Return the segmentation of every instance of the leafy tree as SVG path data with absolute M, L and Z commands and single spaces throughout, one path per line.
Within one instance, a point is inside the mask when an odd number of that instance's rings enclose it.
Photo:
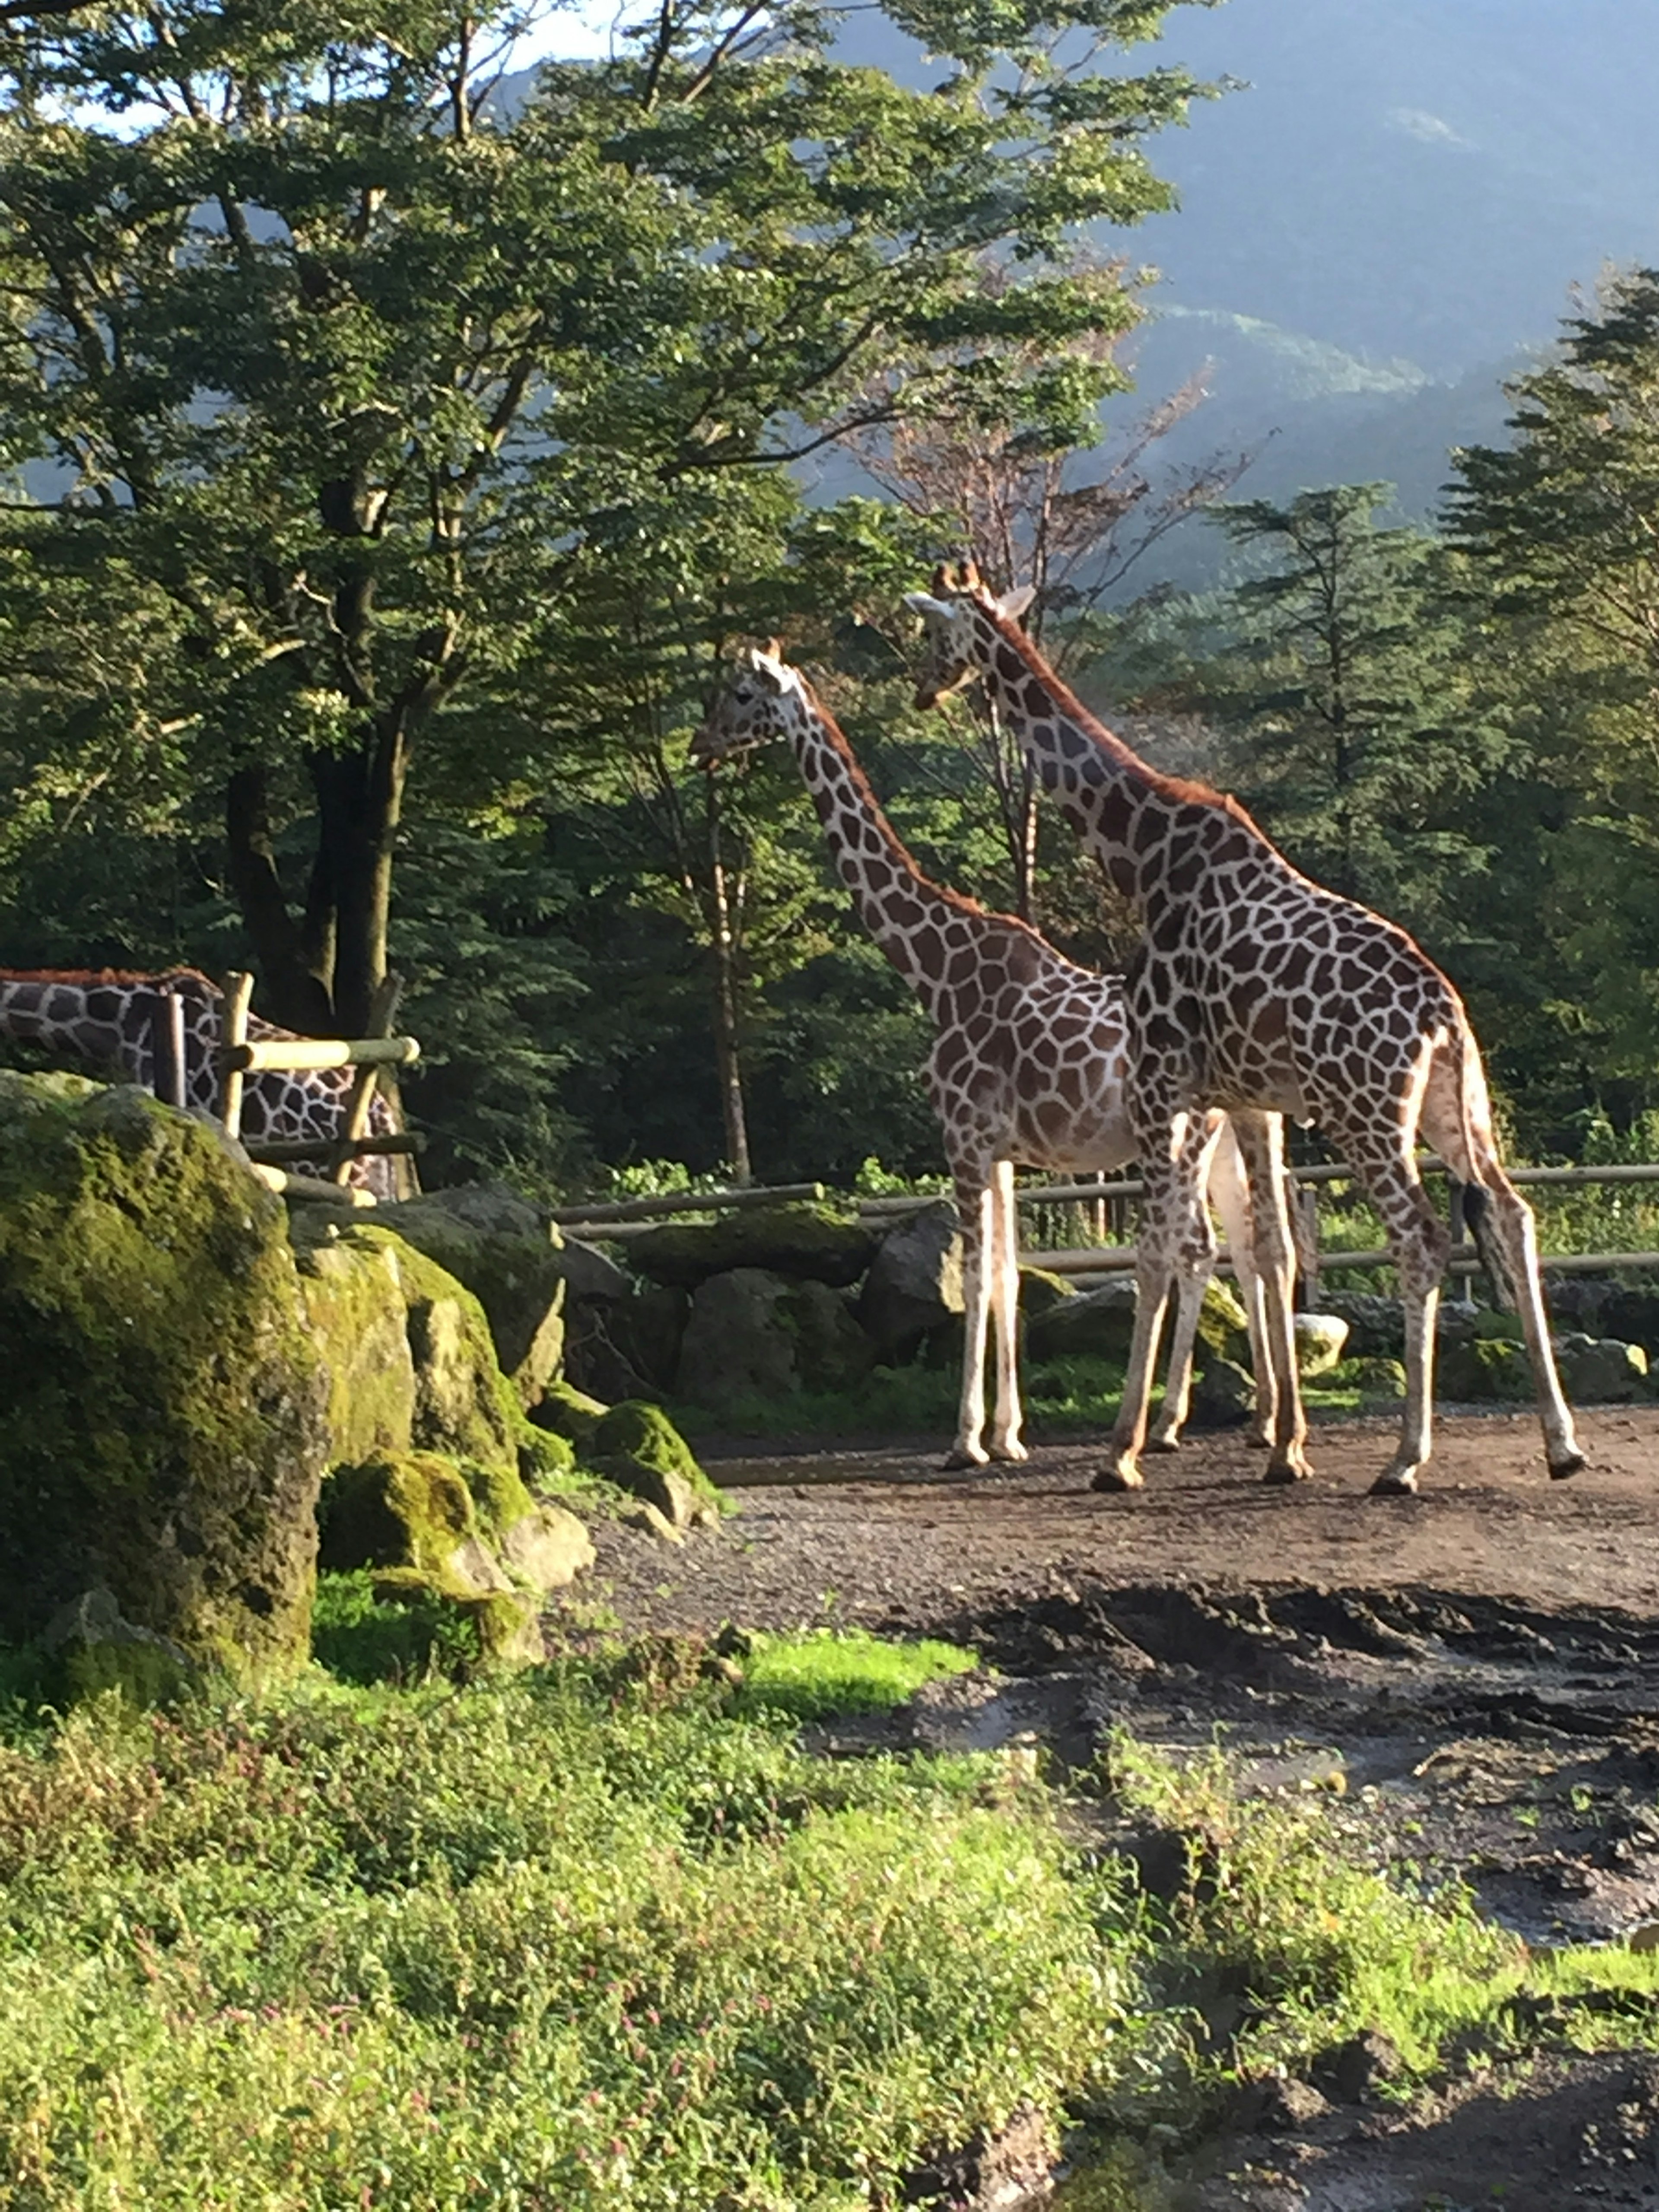
M 1503 793 L 1501 902 L 1525 924 L 1514 933 L 1515 990 L 1531 1019 L 1513 1024 L 1528 1086 L 1570 1143 L 1570 1122 L 1608 1108 L 1625 1123 L 1659 1100 L 1653 1040 L 1659 1009 L 1659 271 L 1640 269 L 1612 274 L 1583 313 L 1568 319 L 1556 357 L 1511 384 L 1510 443 L 1459 452 L 1448 520 L 1487 598 L 1486 680 L 1522 753 L 1524 769 Z

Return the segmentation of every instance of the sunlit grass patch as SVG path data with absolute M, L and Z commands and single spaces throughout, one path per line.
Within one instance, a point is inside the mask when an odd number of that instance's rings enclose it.
M 978 1662 L 976 1653 L 937 1640 L 892 1643 L 857 1629 L 824 1629 L 793 1635 L 757 1634 L 745 1662 L 737 1709 L 748 1713 L 766 1709 L 805 1720 L 840 1713 L 877 1711 L 902 1705 L 928 1681 L 971 1670 Z

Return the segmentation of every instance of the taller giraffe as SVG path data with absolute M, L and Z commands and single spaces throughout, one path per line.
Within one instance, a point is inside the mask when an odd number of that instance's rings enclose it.
M 1300 875 L 1232 799 L 1158 773 L 1100 724 L 1060 681 L 1018 623 L 1031 594 L 994 598 L 969 564 L 955 581 L 941 568 L 930 594 L 909 595 L 927 635 L 917 703 L 928 706 L 977 676 L 1082 842 L 1139 910 L 1145 935 L 1129 980 L 1134 1066 L 1130 1103 L 1147 1180 L 1144 1304 L 1163 1299 L 1183 1157 L 1170 1140 L 1192 1111 L 1214 1106 L 1270 1108 L 1322 1126 L 1382 1216 L 1404 1300 L 1407 1390 L 1399 1445 L 1373 1492 L 1408 1494 L 1431 1454 L 1434 1326 L 1450 1239 L 1425 1194 L 1414 1153 L 1419 1135 L 1467 1185 L 1478 1234 L 1487 1213 L 1516 1297 L 1552 1476 L 1565 1479 L 1585 1464 L 1554 1368 L 1529 1209 L 1501 1169 L 1479 1049 L 1456 991 L 1403 930 Z M 1121 1471 L 1131 1472 L 1145 1430 L 1144 1370 L 1138 1408 L 1126 1397 L 1116 1441 Z
M 1121 982 L 1078 968 L 1018 919 L 993 913 L 925 878 L 884 817 L 844 736 L 801 675 L 771 653 L 744 651 L 692 744 L 692 759 L 708 768 L 777 739 L 791 744 L 842 876 L 871 935 L 920 998 L 937 1034 L 925 1074 L 955 1182 L 964 1243 L 965 1337 L 958 1430 L 947 1467 L 1024 1459 L 1017 1369 L 1018 1267 L 1013 1165 L 1085 1171 L 1122 1166 L 1135 1157 L 1124 1100 L 1127 1032 Z M 1268 1419 L 1278 1395 L 1298 1393 L 1293 1358 L 1277 1373 L 1267 1361 L 1252 1249 L 1257 1229 L 1235 1138 L 1219 1113 L 1194 1122 L 1194 1187 L 1208 1189 L 1227 1229 L 1251 1329 L 1260 1404 Z M 1164 1405 L 1152 1448 L 1174 1449 L 1187 1409 L 1196 1322 L 1216 1249 L 1200 1195 L 1182 1236 L 1176 1261 L 1179 1300 Z M 988 1454 L 982 1441 L 987 1331 L 994 1331 L 998 1393 Z
M 183 1003 L 185 1042 L 184 1099 L 187 1108 L 217 1118 L 222 1095 L 216 1054 L 222 1028 L 222 993 L 209 978 L 193 969 L 182 968 L 150 975 L 117 970 L 0 970 L 0 1035 L 30 1041 L 94 1073 L 112 1073 L 154 1090 L 158 1078 L 157 1037 L 168 1038 L 167 996 L 174 994 Z M 262 1071 L 246 1079 L 241 1134 L 251 1142 L 314 1138 L 320 1154 L 337 1139 L 353 1086 L 353 1069 L 295 1072 Z M 383 1197 L 397 1195 L 391 1161 L 373 1156 L 352 1164 L 351 1182 Z M 375 1136 L 391 1135 L 396 1124 L 378 1086 L 370 1105 L 368 1129 Z M 295 1034 L 250 1016 L 249 1040 L 289 1039 Z

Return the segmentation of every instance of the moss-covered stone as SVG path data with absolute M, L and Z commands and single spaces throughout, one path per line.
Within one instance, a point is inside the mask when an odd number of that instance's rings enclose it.
M 403 1576 L 411 1588 L 426 1587 L 441 1595 L 472 1598 L 527 1589 L 537 1596 L 567 1583 L 594 1561 L 593 1547 L 581 1522 L 560 1506 L 532 1498 L 515 1473 L 461 1465 L 437 1453 L 385 1455 L 359 1466 L 334 1469 L 325 1486 L 321 1515 L 320 1565 L 330 1572 L 349 1573 L 362 1568 Z
M 484 1316 L 499 1364 L 525 1409 L 535 1405 L 559 1369 L 564 1347 L 566 1285 L 561 1233 L 540 1209 L 507 1189 L 489 1186 L 435 1193 L 403 1204 L 396 1211 L 396 1233 L 459 1282 L 477 1298 Z
M 1530 1370 L 1522 1346 L 1501 1338 L 1473 1337 L 1441 1342 L 1437 1354 L 1435 1385 L 1437 1397 L 1452 1402 L 1523 1402 L 1534 1395 Z
M 580 1449 L 589 1445 L 599 1425 L 610 1409 L 600 1401 L 561 1378 L 550 1385 L 529 1417 L 538 1430 Z
M 1021 1267 L 1018 1271 L 1020 1314 L 1028 1321 L 1077 1295 L 1075 1285 L 1064 1277 L 1052 1272 L 1034 1267 Z
M 858 1280 L 869 1267 L 877 1249 L 877 1237 L 854 1214 L 820 1204 L 795 1203 L 732 1211 L 708 1224 L 666 1224 L 629 1242 L 627 1257 L 637 1273 L 659 1284 L 690 1288 L 713 1276 L 740 1268 L 757 1268 L 777 1274 L 844 1287 Z
M 483 1307 L 459 1281 L 389 1228 L 376 1223 L 296 1222 L 294 1231 L 307 1307 L 331 1376 L 331 1458 L 349 1464 L 383 1452 L 435 1451 L 483 1467 L 517 1471 L 520 1445 L 528 1433 L 522 1406 L 500 1368 Z
M 361 1568 L 405 1571 L 440 1590 L 475 1596 L 512 1589 L 511 1578 L 488 1544 L 490 1532 L 465 1471 L 453 1461 L 436 1453 L 420 1452 L 386 1456 L 331 1472 L 322 1503 L 319 1562 L 325 1570 L 344 1572 Z
M 646 1500 L 678 1526 L 690 1520 L 711 1520 L 726 1509 L 726 1502 L 697 1462 L 686 1443 L 661 1408 L 645 1401 L 626 1401 L 611 1409 L 596 1428 L 589 1451 L 589 1464 L 619 1486 Z
M 327 1455 L 326 1379 L 306 1322 L 283 1206 L 234 1158 L 210 1129 L 137 1091 L 68 1076 L 0 1073 L 0 1344 L 3 1344 L 6 1433 L 0 1457 L 0 1639 L 29 1641 L 61 1607 L 94 1588 L 108 1590 L 121 1619 L 175 1644 L 193 1661 L 248 1680 L 302 1664 L 307 1656 L 315 1556 L 315 1498 Z

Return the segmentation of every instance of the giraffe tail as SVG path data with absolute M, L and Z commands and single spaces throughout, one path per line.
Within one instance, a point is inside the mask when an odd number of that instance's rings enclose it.
M 1474 1242 L 1479 1259 L 1505 1310 L 1518 1311 L 1518 1295 L 1502 1243 L 1494 1229 L 1490 1194 L 1481 1184 L 1471 1182 L 1462 1186 L 1464 1221 Z

